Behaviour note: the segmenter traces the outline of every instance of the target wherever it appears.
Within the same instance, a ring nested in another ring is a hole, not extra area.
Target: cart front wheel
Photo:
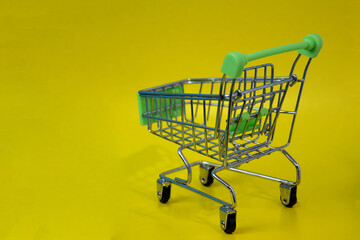
[[[236,210],[227,206],[224,206],[220,207],[220,225],[222,229],[225,233],[230,234],[234,232],[236,228]]]
[[[297,202],[297,186],[288,185],[288,184],[281,183],[280,186],[280,200],[285,207],[289,207],[290,208],[296,204]]]
[[[171,188],[171,183],[167,181],[164,179],[158,179],[157,182],[157,194],[158,198],[161,203],[167,203],[170,198]]]

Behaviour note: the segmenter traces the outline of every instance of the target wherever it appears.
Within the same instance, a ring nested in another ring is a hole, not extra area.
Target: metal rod
[[[229,207],[233,206],[232,205],[226,202],[212,196],[187,185],[177,182],[177,181],[167,177],[160,175],[160,177],[181,187],[185,188],[201,195],[217,202],[223,205],[225,205]]]
[[[184,148],[184,146],[180,146],[178,150],[178,153],[180,157],[185,165],[187,169],[187,178],[186,183],[187,185],[191,183],[192,177],[192,171],[191,166],[183,154],[182,151]]]
[[[296,182],[294,182],[286,180],[279,178],[274,177],[262,174],[248,171],[235,168],[229,168],[229,170],[249,175],[266,179],[273,181],[280,182],[280,183],[284,183],[292,185],[296,185]]]
[[[222,97],[221,93],[222,95],[223,82],[225,81],[226,77],[226,76],[224,73],[220,87],[218,98],[218,102],[216,118],[215,129],[215,138],[218,137],[219,128],[220,120],[220,109]]]
[[[226,168],[222,167],[221,167],[214,169],[211,173],[213,177],[222,184],[229,190],[231,197],[231,203],[232,201],[231,207],[235,208],[237,205],[236,196],[234,191],[232,187],[217,175],[218,172],[223,170]]]

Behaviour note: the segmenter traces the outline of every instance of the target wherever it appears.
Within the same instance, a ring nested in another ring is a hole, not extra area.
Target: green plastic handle
[[[243,69],[248,62],[258,59],[282,53],[298,50],[299,53],[304,55],[310,58],[315,58],[321,50],[323,42],[321,37],[317,34],[311,34],[306,36],[302,42],[291,44],[286,45],[264,50],[257,52],[249,54],[243,54],[238,52],[234,52],[227,54],[222,65],[221,72],[233,78],[236,78],[241,76]]]

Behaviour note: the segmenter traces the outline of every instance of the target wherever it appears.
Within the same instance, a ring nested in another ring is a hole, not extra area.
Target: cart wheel
[[[158,179],[157,182],[157,194],[158,198],[161,203],[167,203],[170,198],[171,188],[171,183],[167,181],[164,179]]]
[[[284,206],[291,208],[293,206],[297,203],[297,186],[288,185],[283,183],[281,183],[280,186],[280,200]]]
[[[201,163],[200,166],[200,182],[205,186],[209,186],[213,183],[214,179],[211,173],[214,168],[215,167],[204,163]]]
[[[225,233],[230,234],[234,232],[236,228],[236,210],[227,206],[223,205],[225,206],[220,207],[220,224],[221,228]]]

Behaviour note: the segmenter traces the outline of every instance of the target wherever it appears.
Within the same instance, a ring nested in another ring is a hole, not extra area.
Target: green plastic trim
[[[232,52],[228,54],[225,57],[221,70],[221,72],[233,78],[236,78],[241,76],[244,66],[248,63],[248,59],[247,55],[239,53],[240,52]]]
[[[140,97],[139,92],[137,93],[138,105],[140,119],[140,123],[142,126],[147,124],[147,122],[146,118],[142,117],[142,113],[143,115],[146,111],[146,104],[145,99],[144,97]]]
[[[305,48],[297,51],[300,53],[310,58],[316,58],[319,53],[322,47],[323,43],[322,38],[317,34],[310,34],[305,37],[303,41],[309,42],[308,43],[308,47],[306,50]]]
[[[310,58],[315,58],[319,53],[322,47],[323,43],[322,38],[317,34],[311,34],[306,36],[302,42],[291,44],[286,45],[264,50],[246,55],[238,52],[233,52],[226,55],[221,69],[221,72],[231,77],[232,78],[236,78],[241,76],[243,69],[248,62],[258,59],[282,53],[298,50],[299,53],[304,55]]]
[[[242,114],[239,125],[237,129],[235,134],[238,134],[243,132],[247,121],[249,121],[247,127],[246,126],[246,131],[249,131],[253,129],[255,124],[256,118],[257,117],[254,117],[250,119],[250,114],[246,112]],[[268,109],[264,108],[262,108],[260,112],[260,116],[259,116],[258,121],[259,123],[260,118],[267,115],[268,113]],[[237,123],[236,121],[235,123],[231,124],[230,126],[229,133],[230,131],[230,136],[234,135],[235,130]],[[257,129],[260,127],[260,124],[259,124],[254,128]],[[240,113],[236,116],[239,117]]]
[[[142,126],[147,125],[147,118],[146,118],[142,116],[146,111],[146,102],[145,97],[140,97],[139,92],[137,93],[138,103],[139,113],[140,119],[140,123]],[[172,117],[181,116],[181,106],[177,106],[173,105],[174,101],[172,101],[173,108],[170,112],[170,109],[161,111],[161,115],[157,112],[152,115],[154,117],[161,117],[166,118],[166,116],[170,116],[170,115],[172,111]],[[158,98],[154,97],[155,100],[156,98],[157,106],[153,106],[153,110],[160,109],[160,102],[161,100],[162,104],[163,109],[165,107],[165,103],[166,101],[166,106],[170,106],[170,99],[168,98]],[[164,91],[167,93],[184,93],[182,84],[173,88],[169,88]],[[178,99],[177,99],[175,100],[176,105],[180,105],[182,100]],[[151,107],[151,104],[150,99],[148,102],[148,107]],[[157,121],[158,120],[152,119],[150,120],[152,123]],[[159,92],[165,92],[162,90],[160,91],[156,91]]]

